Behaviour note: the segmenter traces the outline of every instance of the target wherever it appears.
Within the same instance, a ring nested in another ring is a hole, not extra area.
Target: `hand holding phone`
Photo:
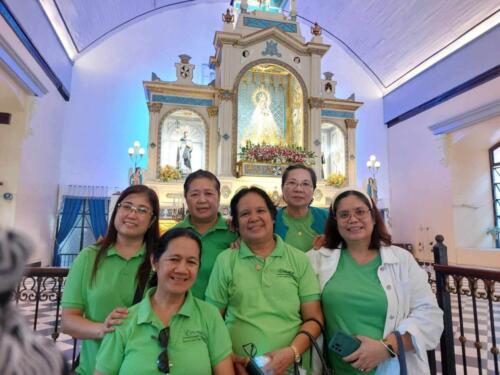
[[[333,335],[328,345],[329,349],[338,354],[342,357],[348,356],[349,355],[358,349],[362,342],[356,338],[341,331],[334,331]]]

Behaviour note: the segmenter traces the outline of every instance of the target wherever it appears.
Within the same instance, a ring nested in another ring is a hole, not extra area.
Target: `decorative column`
[[[217,174],[220,176],[232,176],[233,142],[232,136],[233,138],[232,126],[233,122],[232,115],[232,102],[234,94],[233,94],[232,90],[219,89],[218,94],[219,101],[218,120],[218,126],[220,137],[220,142],[218,150],[218,163]]]
[[[356,155],[355,133],[358,122],[358,119],[344,119],[347,130],[347,139],[348,161],[348,170],[347,174],[348,180],[348,184],[350,185],[354,184],[357,180]]]
[[[310,111],[309,136],[309,149],[316,154],[314,169],[317,176],[321,176],[322,163],[321,162],[321,109],[323,105],[323,99],[316,97],[310,97],[309,100]]]
[[[211,106],[207,108],[209,119],[208,127],[209,125],[208,154],[208,170],[213,171],[211,172],[217,173],[216,166],[216,158],[219,140],[219,136],[217,123],[218,111],[218,106]]]
[[[147,180],[153,180],[157,179],[158,173],[158,153],[157,155],[158,147],[158,136],[159,122],[160,112],[162,108],[162,103],[148,102],[149,118],[149,123],[148,146],[147,148],[148,152],[148,166],[146,171],[145,176]]]

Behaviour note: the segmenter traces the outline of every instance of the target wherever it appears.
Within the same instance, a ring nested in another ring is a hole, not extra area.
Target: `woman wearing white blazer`
[[[322,305],[326,323],[327,341],[336,329],[357,337],[361,342],[360,347],[353,353],[343,358],[329,350],[330,364],[336,373],[347,374],[399,374],[398,356],[405,352],[408,374],[430,374],[426,351],[437,347],[443,328],[442,312],[439,308],[427,280],[427,274],[418,264],[410,253],[403,249],[391,245],[391,238],[374,203],[367,194],[356,188],[345,188],[337,195],[331,207],[325,230],[326,245],[318,250],[312,250],[307,253],[319,278],[322,294]],[[403,346],[398,344],[394,331],[400,332]]]

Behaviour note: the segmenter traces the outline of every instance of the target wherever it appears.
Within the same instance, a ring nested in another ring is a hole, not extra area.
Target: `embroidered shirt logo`
[[[202,341],[207,342],[207,337],[205,333],[201,331],[193,330],[185,330],[183,338],[183,342],[187,342]]]
[[[291,278],[296,281],[297,279],[294,272],[292,271],[280,268],[280,269],[277,270],[276,274],[278,277],[282,277]]]

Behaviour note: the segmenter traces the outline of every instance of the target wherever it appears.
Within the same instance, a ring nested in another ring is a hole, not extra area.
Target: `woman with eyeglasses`
[[[280,237],[274,235],[273,230],[276,209],[266,192],[256,187],[242,188],[232,199],[230,205],[233,224],[238,231],[241,239],[239,249],[235,250],[229,249],[221,253],[217,259],[206,292],[206,300],[219,308],[224,316],[231,338],[238,368],[245,364],[245,357],[266,355],[270,360],[264,369],[276,375],[284,374],[301,361],[301,356],[310,346],[309,336],[298,332],[305,331],[315,338],[320,332],[323,319],[320,303],[319,286],[307,256],[302,252],[285,243]]]
[[[196,279],[200,264],[202,248],[200,239],[192,230],[184,228],[175,228],[166,232],[160,239],[150,259],[154,275],[152,279],[153,288],[149,289],[146,296],[141,302],[130,309],[128,316],[121,326],[112,334],[106,336],[97,357],[95,375],[128,374],[203,374],[230,375],[234,374],[231,356],[232,351],[230,338],[219,311],[213,306],[193,296],[190,290]]]
[[[320,247],[323,243],[323,237],[326,220],[329,212],[325,209],[311,206],[316,185],[317,180],[316,175],[313,169],[307,166],[300,164],[295,164],[287,167],[283,173],[281,186],[282,190],[283,198],[287,205],[286,207],[278,209],[276,217],[275,231],[286,243],[290,244],[296,248],[305,252],[316,246]]]
[[[329,350],[330,362],[335,372],[341,374],[399,374],[399,363],[397,357],[404,354],[409,374],[429,374],[426,351],[435,348],[439,341],[443,327],[442,313],[430,288],[427,274],[408,251],[391,245],[391,237],[374,202],[364,191],[351,187],[340,191],[331,206],[325,230],[326,242],[325,247],[307,253],[319,278],[322,291],[321,301],[325,318],[328,341],[336,330],[357,337],[361,344],[357,350],[343,358]],[[402,339],[398,346],[398,334]]]
[[[129,307],[141,299],[150,276],[151,267],[149,257],[159,236],[159,201],[155,191],[143,185],[135,185],[129,187],[122,192],[112,213],[109,227],[105,239],[82,250],[74,261],[67,278],[62,299],[62,332],[82,341],[77,374],[92,374],[95,366],[95,358],[103,338],[115,329],[127,315]]]

